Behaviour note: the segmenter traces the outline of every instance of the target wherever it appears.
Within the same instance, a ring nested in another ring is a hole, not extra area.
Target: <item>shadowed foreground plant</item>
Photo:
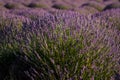
[[[104,37],[102,33],[105,30],[102,30],[100,34],[99,32],[94,33],[93,34],[94,30],[90,31],[89,27],[84,28],[80,28],[71,26],[72,27],[68,27],[61,25],[57,25],[54,29],[52,28],[36,28],[32,29],[28,27],[22,28],[17,33],[15,27],[11,27],[8,32],[5,33],[9,33],[9,37],[7,34],[3,42],[1,39],[0,48],[0,70],[2,70],[0,77],[1,79],[10,80],[42,80],[40,79],[47,80],[81,80],[79,79],[88,80],[92,79],[99,80],[110,80],[111,78],[114,74],[114,72],[117,72],[116,65],[117,61],[116,63],[114,59],[113,60],[114,54],[109,54],[111,47],[108,46],[109,42],[107,43],[103,43]]]

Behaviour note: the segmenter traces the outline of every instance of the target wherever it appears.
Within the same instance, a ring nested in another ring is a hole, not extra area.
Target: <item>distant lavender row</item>
[[[54,9],[57,10],[65,10],[76,11],[84,15],[92,14],[97,13],[102,11],[111,9],[120,8],[120,4],[119,0],[106,0],[108,1],[100,0],[75,0],[74,2],[70,0],[54,0],[56,1],[52,0],[54,1],[50,0],[26,0],[28,1],[20,0],[1,0],[0,3],[0,10],[4,10],[17,9],[32,9],[30,8],[34,9],[38,8],[50,10]]]

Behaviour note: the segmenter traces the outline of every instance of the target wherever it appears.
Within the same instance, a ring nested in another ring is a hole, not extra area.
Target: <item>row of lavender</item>
[[[81,15],[77,12],[57,10],[52,10],[46,11],[42,9],[25,9],[23,10],[13,10],[0,12],[0,64],[3,66],[0,66],[0,78],[3,79],[12,79],[11,76],[16,80],[26,79],[27,80],[31,80],[42,79],[47,80],[47,78],[52,79],[61,80],[70,79],[68,80],[79,79],[87,80],[95,78],[95,80],[100,79],[113,79],[114,76],[116,80],[120,77],[119,73],[120,59],[120,16],[120,9],[114,9],[92,15],[85,16]],[[80,57],[80,61],[79,63],[78,56],[83,55],[81,54],[85,54],[87,57]],[[81,61],[87,61],[82,65]],[[43,73],[40,71],[45,71],[48,73]],[[117,75],[113,75],[114,71]],[[11,54],[13,54],[16,56],[11,56]],[[81,66],[79,70],[78,65]],[[41,62],[41,63],[38,64],[37,62]],[[96,56],[96,54],[98,55],[100,56]],[[73,66],[70,64],[74,64]],[[71,71],[73,68],[73,72]],[[7,54],[8,56],[5,55]],[[107,78],[105,77],[108,76]]]
[[[95,1],[97,0],[75,0],[74,2],[70,0],[65,0],[67,1],[63,0],[29,0],[25,1],[19,0],[21,1],[17,0],[12,0],[8,1],[4,0],[1,0],[0,3],[0,10],[4,10],[15,9],[21,9],[25,8],[23,9],[36,8],[40,8],[49,10],[54,9],[58,9],[67,10],[76,11],[80,13],[85,15],[92,14],[100,12],[111,9],[120,8],[120,4],[119,0],[106,0],[108,1],[100,0]]]

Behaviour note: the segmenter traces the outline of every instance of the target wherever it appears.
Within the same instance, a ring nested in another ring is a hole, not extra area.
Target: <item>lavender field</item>
[[[0,80],[120,80],[120,0],[0,0]]]

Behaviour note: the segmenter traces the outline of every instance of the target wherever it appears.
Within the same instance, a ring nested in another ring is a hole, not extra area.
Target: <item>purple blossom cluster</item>
[[[50,35],[49,28],[56,29],[54,28],[60,25],[64,28],[62,29],[69,27],[74,29],[78,31],[81,30],[82,30],[82,32],[85,36],[86,41],[90,41],[94,44],[96,44],[95,42],[100,40],[101,41],[101,45],[105,44],[112,48],[110,53],[114,53],[118,56],[120,52],[120,47],[119,42],[120,44],[119,37],[120,33],[118,29],[115,28],[115,29],[112,27],[116,27],[115,24],[116,26],[116,23],[119,23],[119,19],[120,13],[119,15],[120,10],[119,9],[115,9],[96,14],[91,16],[92,15],[87,16],[81,15],[77,12],[69,11],[56,11],[58,10],[52,11],[48,11],[48,12],[44,10],[40,9],[32,10],[27,9],[25,10],[13,10],[1,13],[1,18],[3,18],[2,22],[6,22],[5,23],[5,26],[3,26],[5,31],[6,32],[10,35],[9,32],[10,30],[8,29],[16,29],[16,27],[18,31],[19,27],[22,27],[19,29],[23,29],[19,32],[22,32],[20,33],[25,35],[24,36],[30,33],[35,31],[35,33],[40,34],[42,28],[42,31],[48,32]],[[109,19],[113,19],[114,20],[114,21],[111,22],[110,23]],[[117,22],[115,23],[115,22],[115,18]],[[118,24],[117,26],[118,28],[119,26]],[[2,25],[4,23],[1,23],[1,24]],[[93,38],[91,37],[94,36]],[[5,36],[6,34],[5,32]],[[11,32],[12,34],[12,31]],[[103,39],[100,39],[101,38]]]

